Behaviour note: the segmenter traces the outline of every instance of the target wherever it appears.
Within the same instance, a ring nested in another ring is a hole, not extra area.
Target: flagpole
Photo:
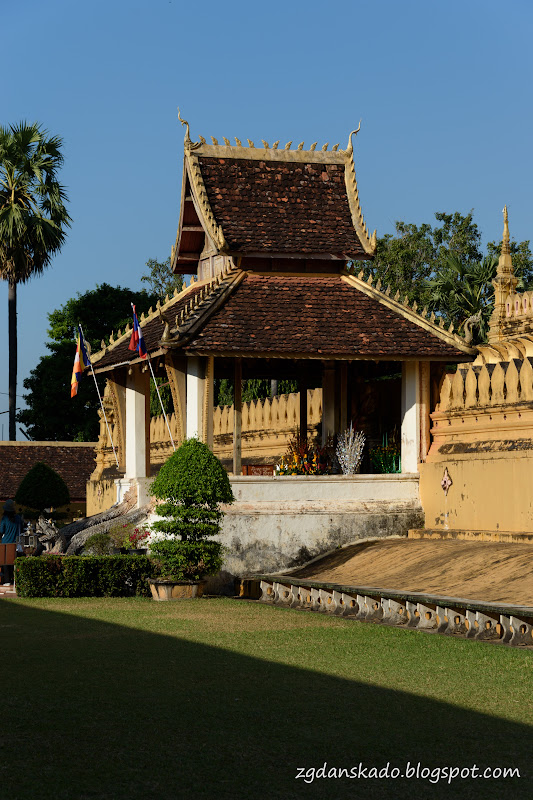
[[[79,328],[81,332],[86,353],[88,358],[95,384],[97,392],[104,418],[108,435],[110,440],[111,444],[117,467],[119,469],[119,463],[118,459],[113,442],[107,418],[100,392],[97,382],[92,363],[89,353],[87,349],[86,343],[83,330],[81,324],[79,324]]]
[[[166,425],[174,451],[176,450],[176,448],[171,431],[167,416],[163,405],[162,400],[154,373],[151,362],[150,354],[147,349],[142,336],[142,329],[138,320],[135,309],[135,305],[131,302],[131,306],[134,320],[134,330],[131,337],[133,337],[136,330],[135,325],[137,325],[140,332],[140,339],[138,335],[134,348],[132,347],[130,341],[130,349],[136,349],[141,357],[142,358],[140,345],[140,341],[142,341],[146,352],[146,356],[152,377]]]
[[[147,350],[147,358],[149,366],[161,407],[169,434],[170,438],[174,451],[177,450],[171,433],[170,426],[168,420],[162,401],[157,383],[155,377],[151,362],[151,358]]]

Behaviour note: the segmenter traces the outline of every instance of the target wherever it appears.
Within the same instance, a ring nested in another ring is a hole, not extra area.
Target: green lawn
[[[0,800],[71,800],[179,798],[287,799],[300,798],[351,799],[514,798],[531,798],[532,652],[266,606],[243,601],[218,598],[166,603],[140,599],[0,600],[0,619],[3,704],[0,731]],[[365,767],[405,769],[406,762],[424,767],[519,767],[522,779],[458,779],[431,784],[428,780],[317,778],[310,784],[295,778],[299,769]]]

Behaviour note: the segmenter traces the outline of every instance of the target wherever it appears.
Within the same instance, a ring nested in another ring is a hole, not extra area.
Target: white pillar
[[[147,429],[147,384],[149,386],[146,374],[142,373],[139,367],[134,367],[126,380],[125,398],[126,434],[125,438],[126,450],[126,466],[125,479],[147,477],[147,444],[149,433]]]
[[[418,461],[420,449],[420,438],[419,361],[414,361],[402,362],[401,425],[401,473],[416,473],[418,469]]]
[[[203,359],[196,357],[189,357],[187,360],[186,413],[186,438],[196,437],[201,439],[203,432],[203,421],[205,378],[205,367]]]

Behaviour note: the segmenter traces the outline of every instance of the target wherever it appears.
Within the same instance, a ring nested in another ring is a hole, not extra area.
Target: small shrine
[[[170,383],[174,408],[172,420],[174,445],[195,435],[217,451],[215,421],[214,379],[227,378],[233,383],[234,395],[225,464],[235,480],[243,473],[243,424],[242,381],[251,378],[297,380],[299,389],[292,433],[318,434],[322,442],[343,432],[351,423],[376,440],[396,429],[401,449],[401,473],[418,478],[418,464],[425,460],[430,444],[430,414],[439,395],[446,364],[473,360],[476,350],[422,309],[410,305],[371,277],[364,281],[363,262],[371,262],[376,250],[376,232],[371,234],[363,218],[354,164],[354,140],[359,130],[351,131],[345,148],[274,142],[222,142],[190,139],[189,123],[185,122],[183,181],[179,225],[171,261],[174,272],[195,276],[189,287],[165,301],[140,321],[154,370]],[[105,401],[112,416],[112,434],[118,454],[119,470],[112,466],[108,436],[104,423],[93,482],[109,482],[98,494],[103,497],[116,479],[127,484],[148,478],[171,451],[171,441],[150,441],[149,376],[145,362],[129,349],[130,329],[112,335],[110,344],[92,357],[95,371],[108,377]],[[247,463],[266,463],[269,458],[247,444]],[[264,401],[262,415],[270,418],[274,401]]]

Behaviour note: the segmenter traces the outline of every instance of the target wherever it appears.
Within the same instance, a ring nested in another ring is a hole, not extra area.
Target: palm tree
[[[494,290],[491,282],[496,273],[498,259],[493,256],[484,257],[481,261],[464,262],[455,254],[451,253],[447,258],[445,267],[433,279],[426,281],[426,286],[429,291],[429,307],[447,318],[458,330],[462,329],[469,318],[479,314],[479,341],[485,339],[494,300]]]
[[[62,139],[52,136],[37,123],[30,124],[23,122],[15,126],[0,127],[0,278],[8,282],[9,400],[9,439],[15,440],[17,367],[16,285],[25,282],[33,275],[41,273],[49,264],[54,254],[60,250],[65,238],[70,219],[65,206],[66,195],[55,174],[64,161],[61,151]]]

